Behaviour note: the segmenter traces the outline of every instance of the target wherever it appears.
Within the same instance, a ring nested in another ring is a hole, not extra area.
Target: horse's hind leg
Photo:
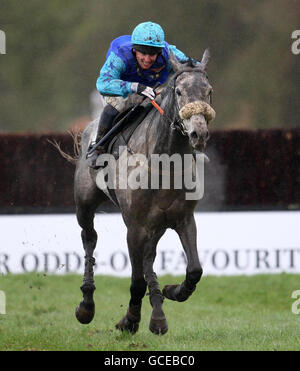
[[[194,291],[198,282],[200,281],[202,274],[202,268],[199,259],[197,250],[196,239],[196,226],[195,221],[193,216],[191,216],[184,221],[176,230],[180,238],[185,252],[187,257],[188,265],[187,263],[186,277],[185,281],[180,285],[168,285],[164,287],[163,292],[164,296],[169,299],[181,302],[187,300]]]
[[[83,294],[83,300],[76,309],[76,317],[80,323],[87,324],[91,322],[94,316],[95,311],[95,307],[93,298],[93,294],[95,289],[94,280],[94,274],[93,267],[95,264],[95,260],[93,256],[93,253],[96,246],[97,238],[97,234],[94,228],[93,222],[96,208],[96,205],[88,206],[79,202],[78,201],[77,205],[77,216],[78,222],[82,229],[81,235],[84,248],[85,252],[85,268],[84,272],[83,285],[81,286],[81,290]]]

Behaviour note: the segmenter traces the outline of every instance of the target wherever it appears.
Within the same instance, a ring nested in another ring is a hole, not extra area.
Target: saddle
[[[116,134],[112,137],[106,145],[106,152],[113,155],[117,160],[119,156],[119,146],[126,146],[134,132],[139,125],[145,118],[150,112],[153,108],[153,104],[149,103],[144,106],[140,105],[126,118]],[[114,124],[118,122],[127,115],[131,108],[119,114],[114,121]]]

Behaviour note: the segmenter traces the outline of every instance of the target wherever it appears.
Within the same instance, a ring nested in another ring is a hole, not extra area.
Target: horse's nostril
[[[191,133],[191,138],[193,139],[197,139],[198,137],[197,133],[194,131]]]

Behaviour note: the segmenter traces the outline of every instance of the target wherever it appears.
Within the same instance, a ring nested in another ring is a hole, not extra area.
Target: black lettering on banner
[[[127,266],[128,262],[128,259],[126,254],[120,251],[113,254],[112,255],[110,261],[111,266],[114,270],[119,272],[125,270]],[[121,259],[121,264],[120,262]]]
[[[79,269],[81,265],[81,258],[77,253],[73,252],[74,253],[65,253],[65,270],[67,273],[72,272],[77,272]],[[72,264],[74,259],[72,261],[71,257],[74,256],[75,258],[75,265]],[[96,270],[96,267],[93,268]]]
[[[249,258],[250,250],[234,250],[234,263],[235,267],[241,270],[246,270],[249,266]],[[245,255],[241,253],[245,253],[246,255],[245,263],[244,263],[242,267],[240,260],[243,260],[239,258],[242,256]]]
[[[33,272],[38,270],[39,262],[38,256],[32,253],[28,253],[23,256],[21,260],[21,265],[24,272]],[[28,267],[29,265],[29,269]]]
[[[280,268],[280,252],[282,251],[278,250],[275,250],[275,268]]]
[[[44,253],[44,271],[47,273],[53,273],[59,269],[60,264],[60,260],[58,255],[54,253]],[[54,258],[54,265],[55,266],[51,267],[49,261],[51,257]]]
[[[289,268],[295,268],[294,253],[297,252],[299,253],[300,250],[298,248],[297,250],[291,249],[286,249],[285,251],[289,252],[290,258],[290,264]]]
[[[218,250],[214,252],[212,256],[212,263],[215,268],[219,270],[226,269],[228,267],[230,259],[228,253],[224,250]],[[217,260],[219,261],[221,259],[217,259],[217,254],[218,255],[220,256],[222,253],[224,262],[222,266],[217,266]]]
[[[170,253],[171,253],[173,257],[174,251],[170,250],[166,250],[168,251],[161,251],[161,270],[163,271],[167,270],[167,264],[168,262],[172,262],[172,258],[170,257],[165,256]]]
[[[182,266],[186,267],[187,265],[187,259],[185,253],[182,251],[179,256],[178,261],[177,259],[177,263],[174,269],[176,272],[180,267],[181,266]]]
[[[270,268],[269,261],[268,263],[267,259],[269,255],[269,251],[267,250],[256,250],[256,267],[257,269],[261,268],[261,263],[264,263],[264,267],[269,269]]]
[[[198,252],[200,260],[202,266],[205,266],[207,259],[208,261],[210,251],[208,250],[200,250],[202,249],[198,250]]]
[[[9,256],[6,254],[0,254],[0,274],[3,274],[10,273],[10,271],[7,262],[8,264]]]

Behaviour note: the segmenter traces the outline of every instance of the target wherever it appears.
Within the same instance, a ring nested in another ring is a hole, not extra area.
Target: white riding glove
[[[154,100],[156,96],[156,94],[152,88],[139,83],[132,83],[131,85],[131,89],[135,92],[140,95],[143,95],[151,99],[152,100]]]

